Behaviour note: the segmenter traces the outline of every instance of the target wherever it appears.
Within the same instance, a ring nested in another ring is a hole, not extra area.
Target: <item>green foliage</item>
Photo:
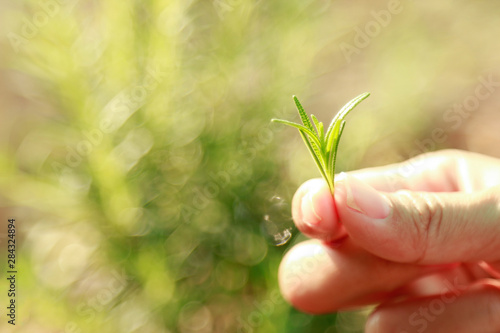
[[[334,182],[336,158],[339,143],[345,124],[345,118],[349,112],[370,95],[370,93],[363,93],[350,101],[341,109],[330,123],[325,136],[323,123],[319,121],[312,113],[311,115],[312,121],[316,129],[314,129],[310,119],[307,115],[297,97],[293,96],[296,105],[303,125],[280,119],[272,119],[272,121],[288,125],[297,128],[323,177],[326,181],[332,193],[334,192]]]

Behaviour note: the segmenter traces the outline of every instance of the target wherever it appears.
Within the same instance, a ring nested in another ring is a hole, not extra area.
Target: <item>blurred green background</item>
[[[396,162],[425,151],[453,147],[499,156],[498,144],[500,119],[499,74],[500,3],[496,1],[342,1],[318,0],[259,1],[240,0],[102,1],[70,0],[0,1],[0,102],[0,195],[1,277],[7,270],[7,218],[16,218],[18,246],[17,326],[8,325],[3,309],[0,324],[1,332],[106,332],[110,333],[165,332],[362,332],[365,312],[351,312],[320,316],[305,315],[293,309],[278,295],[277,268],[285,250],[302,239],[290,220],[289,205],[295,189],[306,180],[319,175],[296,130],[270,123],[271,117],[298,120],[291,96],[296,93],[307,111],[327,123],[343,104],[364,90],[373,94],[349,116],[338,156],[338,171]],[[0,308],[7,306],[7,280],[0,279]]]

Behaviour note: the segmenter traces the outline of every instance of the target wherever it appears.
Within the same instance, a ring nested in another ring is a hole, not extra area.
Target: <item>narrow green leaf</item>
[[[321,144],[318,138],[315,133],[311,130],[302,125],[285,120],[279,119],[273,119],[270,121],[280,123],[291,126],[303,131],[319,146],[321,146]]]
[[[341,122],[339,121],[338,121],[333,124],[333,127],[331,124],[330,127],[331,129],[329,135],[328,133],[325,139],[326,141],[325,147],[325,150],[327,154],[331,153],[333,148],[335,145],[335,141],[337,137],[337,135],[339,131]]]
[[[333,119],[328,128],[326,135],[326,141],[328,142],[330,136],[332,131],[335,124],[338,120],[344,120],[344,119],[350,111],[354,109],[359,103],[371,95],[367,92],[359,95],[346,104],[337,114]]]
[[[323,166],[311,145],[311,144],[307,138],[307,136],[304,132],[303,130],[299,130],[301,136],[313,158],[322,176],[325,180],[329,180],[328,179],[326,171]],[[333,190],[333,188],[330,189]]]
[[[313,121],[316,128],[317,134],[318,132],[318,136],[321,142],[322,140],[323,142],[324,132],[323,123],[318,121],[318,120],[315,115],[311,114],[311,117]]]
[[[299,126],[299,127],[307,129],[306,127],[300,124],[299,124],[289,121],[281,119],[273,118],[272,120],[271,118],[271,122],[276,122],[281,123],[292,126],[296,127]]]
[[[312,124],[310,120],[298,99],[294,94],[293,98],[297,107],[299,114],[304,125],[304,126],[308,128],[312,131],[314,131]]]
[[[327,160],[326,160],[321,148],[322,147],[318,145],[313,141],[311,141],[311,146],[313,149],[324,170],[326,170],[326,166]]]
[[[342,122],[337,122],[334,126],[332,131],[330,135],[329,141],[330,142],[326,143],[332,147],[331,149],[327,151],[327,174],[331,174],[332,171],[333,161],[335,157],[336,153],[336,151],[334,151],[334,147],[337,145],[336,140],[337,140],[339,136],[338,135],[340,131],[341,123]]]
[[[345,125],[346,121],[342,121],[340,124],[338,131],[335,136],[335,141],[334,139],[335,145],[333,150],[330,155],[329,153],[328,160],[328,174],[332,175],[333,178],[335,174],[336,160],[338,149],[339,144],[340,142],[340,138],[343,132]]]

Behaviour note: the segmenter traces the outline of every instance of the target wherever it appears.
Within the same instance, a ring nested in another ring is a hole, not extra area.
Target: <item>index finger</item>
[[[369,168],[349,172],[347,173],[380,191],[393,192],[403,189],[417,191],[440,192],[454,192],[464,187],[463,182],[457,175],[457,165],[465,164],[459,160],[465,160],[461,153],[456,151],[445,151],[441,152],[425,154],[403,162],[384,166]],[[339,220],[333,197],[324,179],[312,179],[301,185],[294,195],[292,206],[292,215],[297,228],[303,233],[311,237],[326,240],[339,239],[347,234]],[[341,181],[346,175],[342,173],[335,176],[335,181]]]
[[[424,154],[402,162],[378,167],[367,168],[349,172],[348,173],[368,184],[379,191],[390,192],[394,192],[403,189],[417,191],[442,192],[447,192],[458,191],[461,186],[456,177],[456,169],[458,161],[458,157],[454,154],[441,152]],[[341,180],[342,174],[335,178]]]
[[[388,192],[395,192],[401,190],[406,190],[422,192],[473,192],[500,185],[500,161],[494,158],[474,153],[457,150],[445,150],[441,151],[423,154],[406,161],[389,165],[352,171],[348,173],[379,191]],[[312,237],[327,240],[337,239],[344,236],[346,232],[339,220],[334,201],[326,183],[321,179],[315,179],[306,182],[298,189],[293,199],[292,208],[293,219],[298,229],[305,234]],[[337,181],[341,181],[345,176],[341,173],[335,177]]]
[[[500,184],[500,176],[497,171],[500,167],[500,163],[498,159],[471,152],[450,149],[422,154],[402,162],[379,167],[369,168],[348,172],[352,175],[380,191],[391,192],[402,190],[433,192],[453,192],[458,191],[471,192],[495,186]],[[340,180],[341,176],[335,178]]]

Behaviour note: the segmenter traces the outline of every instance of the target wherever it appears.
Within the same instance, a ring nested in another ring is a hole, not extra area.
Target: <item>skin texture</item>
[[[297,308],[308,313],[325,313],[360,307],[371,304],[379,304],[366,323],[366,332],[408,332],[500,332],[500,210],[500,160],[478,154],[455,150],[447,150],[418,156],[403,163],[351,172],[336,177],[335,194],[331,195],[325,182],[320,179],[313,179],[303,184],[295,194],[292,205],[292,215],[299,230],[314,239],[298,244],[288,251],[280,264],[279,278],[282,295]]]

